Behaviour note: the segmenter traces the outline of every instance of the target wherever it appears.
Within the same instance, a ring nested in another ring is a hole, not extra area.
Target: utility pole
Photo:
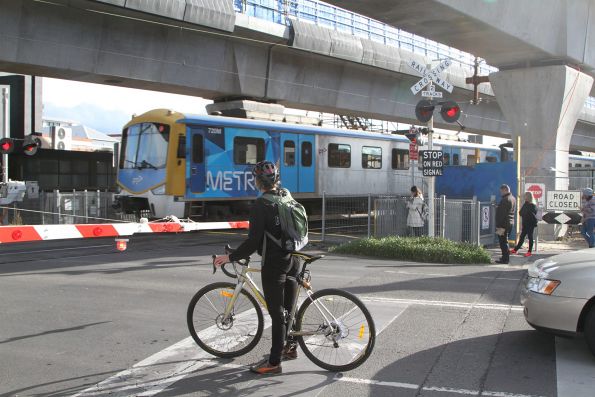
[[[429,237],[435,237],[435,203],[434,199],[435,191],[435,177],[431,175],[429,182],[427,199],[429,200],[428,206],[429,210],[428,225],[428,233]],[[428,133],[428,150],[433,151],[433,111],[432,116],[427,123]],[[432,70],[432,65],[427,63],[427,70]],[[430,86],[434,85],[430,82]]]
[[[10,133],[9,132],[9,86],[0,86],[0,91],[2,110],[2,138],[9,138]],[[8,181],[8,154],[2,154],[2,182],[6,184]]]

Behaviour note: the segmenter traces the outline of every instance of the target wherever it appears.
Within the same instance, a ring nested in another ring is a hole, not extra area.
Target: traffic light
[[[423,123],[426,123],[432,118],[435,107],[434,102],[427,100],[421,100],[416,106],[415,113],[418,120]]]
[[[3,154],[10,154],[14,149],[15,143],[12,139],[8,138],[3,138],[1,139],[0,140],[0,153]]]
[[[24,153],[29,156],[32,156],[36,154],[38,150],[41,146],[41,140],[35,136],[33,135],[29,135],[24,138],[22,149]]]
[[[442,104],[440,113],[444,121],[450,123],[456,123],[459,118],[461,114],[461,110],[459,106],[456,102],[452,101],[446,101],[442,103]]]

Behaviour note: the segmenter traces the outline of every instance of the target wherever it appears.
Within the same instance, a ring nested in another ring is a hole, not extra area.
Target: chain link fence
[[[331,196],[323,195],[321,231],[323,241],[331,235],[345,235],[353,237],[378,237],[395,236],[428,235],[428,220],[423,227],[414,231],[407,226],[407,219],[410,211],[407,207],[409,198],[405,196]],[[435,232],[437,237],[442,237],[450,240],[488,246],[496,243],[495,229],[495,213],[496,203],[492,202],[483,203],[476,200],[451,200],[443,196],[435,199]]]
[[[41,191],[33,197],[27,196],[22,202],[15,202],[7,206],[2,206],[2,224],[26,224],[30,225],[47,224],[63,224],[110,223],[122,221],[136,221],[133,216],[129,219],[124,215],[116,212],[112,206],[115,193],[103,191],[70,191],[66,192],[57,190],[50,192]]]

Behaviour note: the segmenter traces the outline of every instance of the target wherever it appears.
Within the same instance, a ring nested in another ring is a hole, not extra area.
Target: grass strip
[[[432,263],[461,264],[486,264],[491,262],[490,254],[482,247],[467,243],[455,242],[441,238],[419,237],[392,237],[359,239],[329,248],[329,251],[336,253],[401,260]]]

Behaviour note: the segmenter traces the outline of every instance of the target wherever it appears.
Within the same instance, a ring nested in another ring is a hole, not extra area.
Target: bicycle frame
[[[287,329],[287,336],[310,336],[320,334],[320,330],[313,332],[294,331],[293,326],[297,309],[299,297],[303,288],[307,295],[329,326],[333,323],[337,324],[338,321],[326,306],[322,303],[312,299],[313,292],[310,286],[305,284],[303,280],[304,267],[301,272],[298,276],[298,289],[296,298],[290,314],[289,325]],[[223,314],[223,321],[226,321],[231,315],[236,301],[240,294],[242,289],[247,285],[250,289],[263,308],[268,309],[263,293],[253,280],[249,273],[260,273],[261,269],[252,268],[247,265],[242,266],[242,272],[238,273],[234,263],[233,265],[238,278],[238,281],[233,294],[227,305]],[[331,317],[332,321],[328,319]]]

